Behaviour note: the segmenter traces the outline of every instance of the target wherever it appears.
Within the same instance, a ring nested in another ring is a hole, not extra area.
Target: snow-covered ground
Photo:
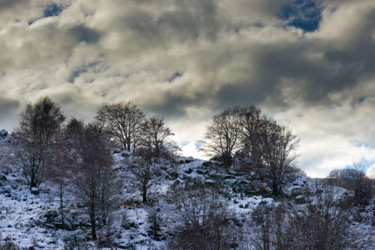
[[[112,215],[110,227],[103,227],[98,229],[99,239],[106,236],[107,232],[111,232],[112,247],[127,249],[165,249],[168,241],[173,237],[171,230],[180,224],[175,205],[168,201],[172,185],[182,185],[185,181],[195,178],[199,178],[209,185],[220,182],[225,194],[221,199],[222,204],[240,221],[250,221],[252,212],[261,204],[278,204],[272,197],[245,193],[235,188],[241,185],[250,185],[249,181],[244,176],[236,174],[234,169],[221,170],[207,165],[205,161],[191,158],[180,157],[175,165],[167,162],[159,164],[163,167],[161,179],[150,189],[149,197],[151,201],[149,206],[142,204],[142,197],[139,191],[129,183],[130,172],[126,164],[132,157],[127,152],[113,154],[116,163],[114,167],[123,179],[125,188],[117,208]],[[63,249],[70,246],[93,248],[97,248],[99,243],[91,240],[88,219],[67,189],[64,197],[67,224],[71,226],[70,230],[63,230],[56,227],[58,219],[59,203],[58,188],[54,183],[46,182],[40,186],[39,194],[31,194],[17,164],[17,158],[12,149],[12,137],[8,135],[0,139],[0,225],[1,241],[11,240],[23,249]],[[302,207],[314,200],[306,194],[306,190],[318,189],[316,180],[300,175],[285,188],[286,198]],[[368,232],[373,233],[373,215],[372,206],[369,206],[362,212],[367,221],[353,223],[351,230],[362,233],[364,238],[368,237]],[[159,237],[155,238],[152,234],[150,216],[154,213],[158,213],[160,221]],[[335,199],[348,194],[345,189],[335,188]],[[367,245],[363,245],[363,249],[371,249],[373,245],[367,241]]]

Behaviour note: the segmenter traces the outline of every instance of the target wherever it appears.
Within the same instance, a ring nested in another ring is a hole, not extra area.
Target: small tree
[[[292,166],[292,165],[296,159],[296,155],[294,153],[299,144],[299,139],[288,129],[286,127],[280,126],[274,122],[269,124],[263,136],[263,153],[262,151],[265,175],[271,180],[273,195],[277,195],[281,193],[284,186],[285,186],[288,175],[295,173],[298,170]]]
[[[317,194],[308,205],[299,206],[293,203],[283,201],[278,204],[259,204],[252,214],[252,220],[250,224],[252,224],[250,238],[251,236],[256,249],[342,249],[350,246],[352,241],[358,237],[353,229],[354,234],[350,235],[349,231],[350,223],[350,213],[340,203],[332,189],[325,189],[324,193]]]
[[[54,152],[53,156],[48,159],[48,163],[51,167],[49,168],[47,173],[48,177],[58,185],[59,193],[60,207],[59,207],[61,219],[61,228],[65,228],[64,204],[64,195],[66,187],[70,180],[71,166],[74,165],[74,159],[71,153],[67,143],[63,137],[54,145]]]
[[[114,136],[118,143],[125,149],[129,151],[134,151],[138,145],[141,130],[140,130],[142,122],[145,116],[141,110],[137,106],[131,102],[125,102],[127,103],[106,104],[98,109],[96,119],[101,122],[102,122],[111,135]]]
[[[136,185],[141,192],[142,194],[142,200],[144,204],[147,204],[148,200],[147,195],[150,188],[156,183],[159,178],[161,174],[160,169],[154,159],[149,157],[139,157],[130,162],[130,170],[133,176],[136,183]]]
[[[343,249],[351,240],[356,239],[357,235],[349,235],[348,231],[350,224],[350,215],[346,208],[340,205],[340,201],[335,198],[334,190],[327,190],[327,192],[321,194],[316,197],[314,202],[302,208],[292,208],[289,214],[289,222],[285,228],[284,240],[283,245],[285,249]]]
[[[122,188],[112,167],[113,163],[113,159],[105,136],[98,126],[94,125],[88,125],[85,129],[78,147],[78,166],[76,170],[75,177],[73,182],[75,195],[78,200],[87,210],[90,221],[92,232],[91,232],[93,239],[96,239],[96,229],[98,225],[107,223],[107,220],[112,209],[116,203],[116,198]]]
[[[64,133],[64,138],[70,146],[70,147],[74,148],[78,148],[78,144],[80,141],[84,133],[84,122],[82,121],[80,121],[75,118],[71,118],[68,122],[65,128]]]
[[[373,192],[373,181],[367,177],[365,172],[357,167],[355,163],[353,168],[339,169],[332,170],[328,176],[328,180],[333,184],[344,188],[350,190],[354,191],[354,196],[352,202],[355,204],[367,205],[372,196]]]
[[[263,115],[260,109],[253,106],[246,106],[240,108],[240,124],[241,128],[240,139],[242,144],[242,148],[246,151],[244,156],[249,158],[254,166],[261,167],[263,164],[263,149],[264,144],[262,143],[264,136],[266,130],[269,124],[273,121],[269,119],[264,115]]]
[[[225,206],[220,200],[219,190],[215,187],[209,186],[199,179],[194,179],[190,180],[186,180],[184,187],[176,187],[172,192],[172,199],[176,206],[177,215],[182,224],[178,227],[176,236],[170,246],[174,249],[229,249],[231,244],[235,241],[237,235],[238,229],[232,222],[230,215]]]
[[[235,108],[225,110],[221,113],[214,116],[211,124],[207,128],[206,132],[205,137],[207,141],[203,144],[202,149],[207,154],[213,156],[217,155],[221,157],[227,166],[231,165],[231,161],[234,151],[239,148],[239,137],[241,132],[240,121],[240,113],[238,107],[233,107]]]
[[[62,124],[65,119],[61,111],[59,106],[48,97],[43,97],[34,104],[28,104],[24,112],[21,113],[20,118],[20,126],[16,131],[20,139],[18,155],[21,158],[23,174],[29,184],[31,190],[34,187],[38,187],[41,181],[41,176],[45,170],[46,159],[52,155],[52,145],[55,143],[56,139],[60,132]]]
[[[167,138],[173,135],[171,130],[164,122],[163,118],[156,116],[151,116],[144,121],[142,125],[142,131],[141,144],[144,150],[151,152],[152,156],[157,158],[161,156],[165,155],[165,153],[169,154],[168,144],[167,142]]]

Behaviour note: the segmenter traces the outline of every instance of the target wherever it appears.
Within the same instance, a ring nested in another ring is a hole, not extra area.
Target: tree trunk
[[[37,187],[37,182],[36,181],[35,174],[31,173],[30,180],[30,191],[33,187]]]
[[[63,201],[63,183],[60,183],[60,194],[59,192],[60,200],[60,206],[61,222],[62,228],[65,228],[64,212],[63,209],[64,208]]]
[[[93,240],[96,240],[96,226],[95,215],[93,214],[90,215],[91,228],[91,232]]]
[[[143,197],[143,204],[147,204],[147,188],[144,184],[142,193]]]

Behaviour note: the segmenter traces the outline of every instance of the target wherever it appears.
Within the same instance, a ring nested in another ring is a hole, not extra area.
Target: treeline
[[[285,126],[280,125],[273,119],[263,114],[260,109],[252,106],[237,107],[226,109],[222,112],[214,116],[211,123],[208,127],[205,135],[206,141],[203,143],[202,150],[208,154],[214,156],[219,156],[218,160],[222,161],[227,166],[232,165],[235,157],[241,160],[241,166],[244,172],[257,171],[259,178],[270,180],[272,188],[272,194],[277,195],[281,194],[289,176],[299,171],[294,165],[296,158],[295,152],[298,146],[300,141],[298,137],[292,133],[290,129]]]
[[[68,185],[80,204],[85,207],[90,220],[92,231],[92,236],[95,240],[97,224],[103,225],[108,224],[110,212],[116,205],[121,194],[123,184],[113,169],[114,161],[112,151],[114,147],[120,147],[129,151],[140,159],[132,164],[138,166],[131,172],[137,177],[143,196],[143,203],[147,202],[147,191],[151,186],[156,170],[154,169],[155,161],[159,158],[170,159],[177,149],[176,144],[167,138],[173,134],[162,118],[157,116],[146,117],[132,102],[104,105],[98,109],[95,121],[87,124],[72,117],[65,125],[66,119],[59,106],[48,97],[43,97],[33,104],[28,104],[20,116],[20,125],[16,131],[17,139],[17,154],[21,162],[22,173],[33,193],[38,193],[38,186],[45,180],[55,181],[59,187],[61,226],[65,228],[64,215],[64,193]]]

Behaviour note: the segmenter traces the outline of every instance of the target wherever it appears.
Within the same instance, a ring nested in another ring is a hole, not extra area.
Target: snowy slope
[[[3,242],[11,240],[23,249],[63,249],[68,246],[98,248],[100,240],[111,232],[112,247],[127,249],[163,249],[173,237],[173,229],[181,225],[175,205],[170,202],[171,187],[181,185],[193,178],[199,178],[209,185],[217,183],[221,186],[224,194],[220,201],[240,224],[245,224],[250,220],[252,212],[261,204],[279,204],[270,196],[265,197],[260,195],[243,191],[242,187],[251,185],[251,181],[244,176],[236,173],[234,168],[224,169],[217,166],[215,162],[207,163],[203,160],[181,157],[173,164],[166,161],[159,163],[162,170],[161,177],[149,192],[150,206],[142,204],[140,192],[131,183],[131,174],[126,163],[134,157],[125,152],[121,152],[114,154],[116,164],[114,168],[123,179],[125,188],[120,201],[120,205],[113,213],[111,226],[98,229],[99,241],[91,241],[88,219],[67,188],[65,196],[67,220],[70,230],[58,229],[58,210],[59,206],[58,189],[55,184],[46,182],[41,185],[38,195],[31,194],[17,164],[17,158],[12,149],[12,139],[10,135],[0,140],[1,159],[0,174],[0,231]],[[285,188],[286,199],[301,208],[314,201],[314,196],[306,196],[306,190],[318,191],[317,181],[300,175]],[[362,213],[363,221],[354,221],[351,229],[365,238],[373,231],[373,215],[372,206],[368,206]],[[160,227],[157,237],[152,233],[150,217],[153,213],[158,215]],[[349,193],[345,189],[335,188],[335,200]],[[364,248],[371,249],[375,244],[367,239]]]

